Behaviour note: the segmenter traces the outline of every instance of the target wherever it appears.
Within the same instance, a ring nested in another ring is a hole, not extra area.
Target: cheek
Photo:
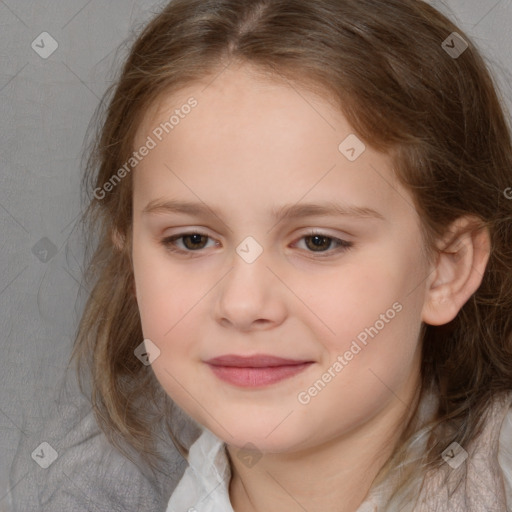
[[[373,255],[359,257],[357,262],[323,282],[323,293],[315,298],[311,295],[312,310],[322,312],[318,315],[329,328],[322,338],[329,355],[328,364],[332,364],[338,355],[343,355],[349,351],[346,358],[351,360],[347,366],[361,368],[367,373],[370,367],[390,375],[400,374],[413,361],[421,325],[422,287],[417,285],[421,280],[421,274],[414,251],[397,254],[396,247],[389,246],[388,250],[380,251],[378,259]],[[352,375],[357,381],[357,374]]]
[[[209,309],[205,298],[212,286],[211,281],[204,272],[185,272],[182,264],[172,263],[164,250],[149,248],[134,250],[133,258],[135,279],[137,292],[137,300],[144,338],[152,341],[160,351],[160,355],[152,364],[153,371],[164,388],[174,399],[182,390],[177,381],[189,388],[193,383],[188,381],[192,373],[189,368],[198,362],[200,343],[204,337],[203,328],[207,319]]]
[[[339,340],[345,340],[349,337],[353,337],[376,322],[381,314],[385,314],[387,310],[391,309],[389,316],[394,316],[393,304],[403,297],[402,276],[385,265],[381,260],[377,261],[373,259],[366,263],[360,259],[358,261],[342,267],[330,273],[314,279],[309,277],[302,287],[297,289],[297,293],[315,316],[317,322],[321,329],[334,344]]]
[[[167,261],[163,251],[147,249],[138,249],[133,252],[134,274],[137,293],[137,300],[144,339],[149,339],[158,347],[160,354],[151,364],[152,370],[164,391],[189,414],[196,416],[198,412],[190,409],[190,397],[184,389],[195,389],[193,379],[194,373],[189,369],[195,358],[193,341],[197,334],[197,323],[194,319],[200,299],[205,292],[206,282],[201,286],[200,278],[192,274],[188,276]],[[201,396],[201,390],[194,390],[194,397],[201,402],[207,399]]]
[[[134,276],[137,298],[137,302],[141,319],[142,329],[145,337],[157,341],[159,346],[172,332],[172,328],[186,313],[188,302],[192,299],[194,287],[192,276],[187,280],[166,261],[165,250],[158,248],[144,247],[138,243],[138,247],[134,246],[133,254]],[[190,295],[190,300],[186,297]]]
[[[400,311],[393,309],[391,314],[388,313],[388,323],[375,321],[376,313],[386,313],[386,309],[382,310],[377,307],[365,314],[369,320],[362,323],[363,329],[351,322],[350,315],[344,316],[347,320],[346,324],[339,322],[336,340],[328,344],[328,361],[313,378],[303,383],[302,392],[317,394],[311,401],[312,406],[317,408],[318,414],[333,418],[333,430],[348,428],[376,414],[390,401],[405,400],[407,396],[407,390],[419,372],[420,357],[420,346],[418,342],[420,327],[415,310],[404,305]],[[322,378],[322,372],[334,374],[327,385],[317,384]],[[304,421],[315,421],[312,417]],[[318,394],[315,388],[322,390]],[[304,413],[309,409],[306,405]]]

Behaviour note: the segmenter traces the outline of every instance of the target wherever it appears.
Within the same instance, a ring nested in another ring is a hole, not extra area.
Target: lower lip
[[[220,379],[231,384],[246,388],[266,386],[294,376],[300,373],[310,366],[313,363],[309,362],[304,364],[282,366],[254,368],[255,367],[233,367],[209,365],[215,375]]]

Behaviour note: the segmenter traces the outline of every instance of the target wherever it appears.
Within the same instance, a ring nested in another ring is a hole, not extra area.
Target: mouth
[[[237,386],[247,388],[262,387],[270,385],[294,376],[300,373],[314,363],[314,361],[306,360],[298,360],[282,358],[268,355],[243,356],[231,355],[227,355],[204,361],[211,369],[215,376],[221,380]]]

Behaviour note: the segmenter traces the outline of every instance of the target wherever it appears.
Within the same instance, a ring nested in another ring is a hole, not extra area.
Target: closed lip
[[[205,363],[215,366],[246,368],[250,367],[255,368],[273,367],[302,365],[306,363],[311,363],[314,361],[308,360],[300,360],[277,357],[270,355],[263,354],[261,355],[246,356],[232,355],[224,355],[207,360]]]

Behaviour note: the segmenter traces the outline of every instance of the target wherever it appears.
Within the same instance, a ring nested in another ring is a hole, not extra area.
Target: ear
[[[443,325],[454,319],[462,307],[480,286],[490,254],[491,246],[489,231],[478,218],[471,216],[465,216],[458,219],[450,226],[448,233],[438,245],[437,261],[427,280],[426,296],[422,312],[422,319],[426,324],[435,325]]]

